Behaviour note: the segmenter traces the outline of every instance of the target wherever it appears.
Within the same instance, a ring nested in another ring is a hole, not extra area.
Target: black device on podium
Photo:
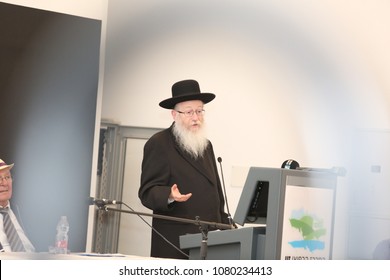
[[[326,249],[321,258],[326,259],[331,259],[331,251],[333,235],[334,204],[338,174],[331,169],[295,169],[250,167],[233,219],[235,223],[244,227],[236,229],[210,232],[208,238],[208,250],[207,259],[285,259],[299,257],[284,251],[289,246],[287,242],[290,229],[286,226],[291,217],[286,212],[291,205],[291,199],[295,199],[292,195],[308,192],[309,197],[318,193],[327,197],[320,206],[320,212],[324,210],[328,218],[328,222],[325,233],[321,230],[321,233],[326,234],[326,241],[321,243]],[[180,245],[182,249],[190,249],[190,259],[198,259],[200,249],[199,245],[201,234],[189,234],[180,236]],[[317,244],[318,240],[314,240],[310,245]],[[301,203],[306,203],[305,197]]]

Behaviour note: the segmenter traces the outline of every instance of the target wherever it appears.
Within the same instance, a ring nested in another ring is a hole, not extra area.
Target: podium
[[[277,260],[332,259],[332,251],[335,198],[338,172],[332,169],[307,169],[296,170],[273,168],[250,167],[248,174],[234,217],[234,222],[244,227],[237,229],[209,232],[207,259],[256,259]],[[180,236],[180,248],[190,250],[190,259],[199,259],[199,253],[201,241],[201,234],[190,234]]]
[[[262,259],[264,258],[263,254],[265,227],[248,227],[246,228],[218,231],[210,231],[208,234],[208,240],[207,259],[212,260],[221,260],[225,259],[234,260],[241,260]],[[189,249],[189,260],[195,260],[200,259],[200,246],[202,239],[202,234],[190,234],[186,235],[180,236],[181,249]]]

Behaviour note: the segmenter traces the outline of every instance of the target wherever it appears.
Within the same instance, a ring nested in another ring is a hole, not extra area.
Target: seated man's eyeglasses
[[[0,176],[0,182],[4,182],[2,181],[5,180],[7,182],[13,179],[12,178],[10,175],[5,175],[7,176],[2,177],[4,176]]]

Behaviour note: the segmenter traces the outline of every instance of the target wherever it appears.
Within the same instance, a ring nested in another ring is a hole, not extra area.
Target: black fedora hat
[[[182,102],[192,100],[201,100],[205,104],[213,100],[216,96],[212,93],[201,93],[198,81],[192,80],[183,80],[175,83],[172,87],[172,97],[164,100],[159,103],[160,106],[166,109],[173,109],[176,104]]]

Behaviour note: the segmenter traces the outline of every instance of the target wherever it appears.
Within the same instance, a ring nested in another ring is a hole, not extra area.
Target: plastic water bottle
[[[57,225],[57,232],[55,242],[55,253],[58,254],[67,254],[68,252],[68,238],[69,224],[66,216],[61,216],[61,217]]]

